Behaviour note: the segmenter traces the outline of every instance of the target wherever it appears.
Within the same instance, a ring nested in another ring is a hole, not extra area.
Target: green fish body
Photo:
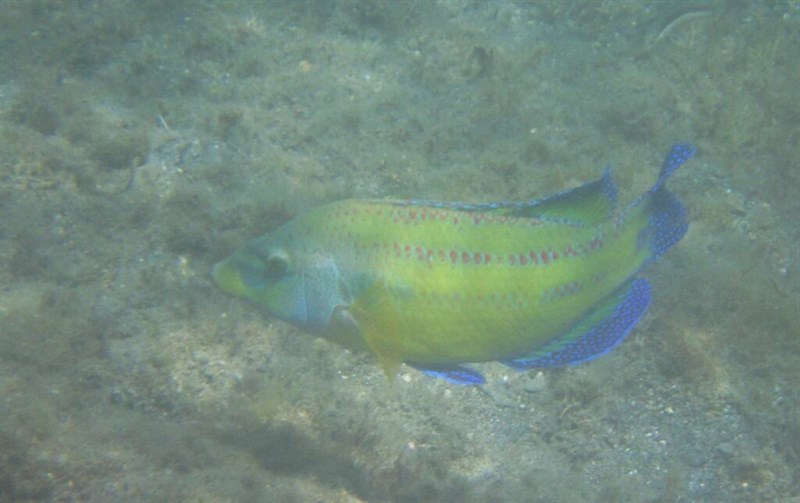
[[[480,384],[484,378],[464,363],[498,361],[519,369],[568,365],[593,359],[615,347],[642,317],[650,300],[650,284],[636,274],[682,238],[687,228],[684,206],[663,186],[669,176],[695,152],[690,145],[674,145],[654,186],[620,213],[615,210],[616,188],[609,170],[600,179],[542,200],[517,203],[472,204],[392,200],[345,200],[321,206],[297,217],[275,231],[254,240],[215,266],[211,275],[222,290],[264,308],[269,313],[305,331],[331,339],[350,348],[372,351],[391,378],[402,362],[456,383]]]

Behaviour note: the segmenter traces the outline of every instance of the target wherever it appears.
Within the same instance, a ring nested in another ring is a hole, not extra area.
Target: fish
[[[614,349],[643,317],[651,299],[652,284],[639,273],[682,239],[689,227],[685,205],[664,186],[673,173],[696,153],[694,145],[678,143],[671,148],[652,187],[620,211],[616,208],[618,190],[609,167],[599,179],[545,198],[516,202],[472,203],[395,199],[347,199],[318,206],[248,243],[214,266],[210,275],[221,291],[249,302],[306,333],[325,338],[352,350],[372,352],[391,381],[404,364],[455,384],[480,385],[487,381],[474,364],[496,361],[518,370],[571,366],[592,360]]]

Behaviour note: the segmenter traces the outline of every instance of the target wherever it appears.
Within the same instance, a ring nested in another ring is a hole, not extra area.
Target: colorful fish
[[[617,189],[608,168],[600,179],[541,200],[512,203],[472,204],[415,200],[346,200],[324,205],[297,217],[275,231],[254,240],[212,268],[213,279],[223,291],[249,301],[302,330],[328,338],[347,347],[371,351],[391,379],[403,363],[453,382],[477,385],[485,382],[483,376],[465,363],[498,361],[517,369],[571,365],[597,358],[619,344],[644,314],[651,297],[650,283],[636,274],[683,238],[688,226],[684,205],[664,187],[666,180],[696,152],[693,146],[681,144],[672,146],[654,186],[619,213],[615,209]]]

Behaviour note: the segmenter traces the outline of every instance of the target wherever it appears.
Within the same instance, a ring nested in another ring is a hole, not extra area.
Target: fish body
[[[690,145],[674,145],[654,186],[622,211],[615,210],[617,190],[609,169],[600,179],[541,200],[512,203],[467,204],[412,200],[345,200],[317,207],[270,233],[252,241],[213,268],[212,276],[223,291],[247,300],[304,331],[326,337],[350,348],[372,351],[391,378],[402,362],[453,382],[479,384],[484,378],[465,363],[499,361],[518,369],[571,365],[592,359],[614,348],[643,316],[650,299],[650,284],[636,274],[681,239],[688,226],[683,205],[663,186],[669,176],[695,152]]]

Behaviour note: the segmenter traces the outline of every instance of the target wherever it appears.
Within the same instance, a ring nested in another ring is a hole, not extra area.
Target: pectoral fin
[[[367,346],[377,358],[388,379],[392,382],[403,360],[403,352],[402,347],[395,336],[400,319],[387,291],[385,285],[377,282],[362,292],[349,309],[351,315],[357,322]]]

